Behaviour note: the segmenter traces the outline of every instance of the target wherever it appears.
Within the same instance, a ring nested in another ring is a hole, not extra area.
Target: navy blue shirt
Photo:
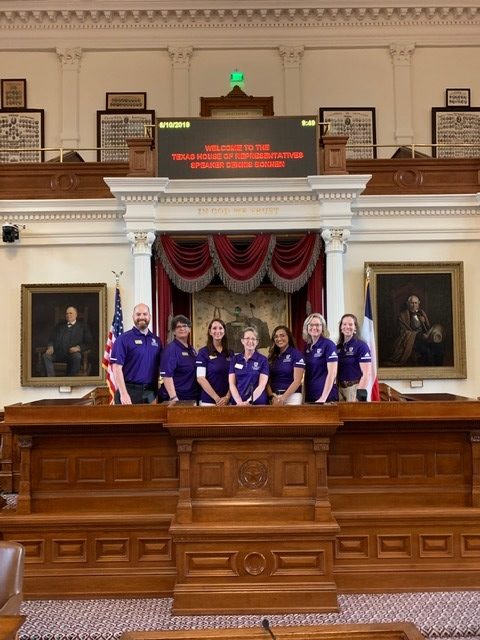
[[[229,388],[229,383],[228,378],[230,365],[230,361],[233,355],[233,351],[224,352],[220,352],[215,349],[211,353],[206,346],[199,350],[196,362],[196,367],[197,377],[205,377],[212,387],[221,398],[227,395]],[[210,396],[201,388],[200,401],[215,404],[215,400]]]
[[[175,387],[176,394],[179,400],[198,400],[198,386],[196,378],[196,362],[197,354],[195,350],[191,345],[186,346],[178,340],[174,338],[165,348],[162,355],[160,367],[160,374],[164,377],[172,377]],[[166,401],[169,397],[163,384],[160,390],[160,398]]]
[[[240,396],[243,401],[248,400],[259,383],[259,378],[262,373],[268,376],[269,372],[269,367],[267,358],[256,350],[250,358],[246,360],[243,353],[235,354],[230,361],[230,373],[236,375],[236,385]],[[269,400],[265,389],[260,396],[254,402],[255,405],[267,405]],[[232,396],[231,404],[236,404]]]
[[[288,346],[283,353],[279,354],[274,361],[270,363],[270,387],[274,393],[283,393],[290,385],[294,379],[294,368],[298,368],[305,369],[305,362],[302,354],[295,347]],[[300,385],[296,392],[301,392],[302,388]]]
[[[354,337],[352,337],[349,341],[337,346],[338,364],[338,371],[337,378],[339,382],[359,380],[362,376],[362,372],[360,367],[360,363],[371,363],[371,355],[368,345],[364,342]]]
[[[314,402],[320,398],[323,392],[328,372],[327,364],[333,362],[337,362],[338,358],[336,350],[336,346],[333,341],[321,336],[315,343],[306,347],[305,352],[305,402]],[[334,383],[326,401],[333,401],[338,400],[338,388]]]
[[[162,350],[162,346],[160,338],[154,335],[149,329],[146,335],[135,327],[118,336],[114,343],[112,350],[110,360],[114,364],[122,365],[122,370],[125,382],[151,385],[156,389],[158,380],[160,360]]]

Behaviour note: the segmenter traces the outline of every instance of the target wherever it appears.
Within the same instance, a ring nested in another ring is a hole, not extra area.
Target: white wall
[[[43,398],[80,397],[86,394],[92,387],[73,387],[70,394],[60,394],[57,387],[20,387],[21,340],[21,284],[32,284],[107,283],[107,325],[111,323],[113,315],[113,305],[115,282],[112,270],[123,273],[120,283],[124,313],[125,327],[131,326],[131,310],[133,306],[133,267],[128,242],[124,244],[114,245],[68,246],[64,245],[34,246],[5,245],[0,246],[0,298],[3,302],[3,311],[0,315],[1,350],[3,363],[0,378],[0,406],[20,402],[27,402]]]

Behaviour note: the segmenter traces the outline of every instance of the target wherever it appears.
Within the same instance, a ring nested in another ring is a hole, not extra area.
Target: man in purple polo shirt
[[[140,303],[134,307],[132,318],[134,325],[131,330],[124,332],[115,341],[110,358],[117,388],[114,399],[116,404],[142,404],[154,402],[157,395],[160,359],[162,348],[161,339],[148,329],[151,318],[150,309],[146,304]]]

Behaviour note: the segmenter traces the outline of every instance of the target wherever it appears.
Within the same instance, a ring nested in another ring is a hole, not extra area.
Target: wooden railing
[[[458,194],[476,193],[480,191],[480,158],[446,159],[423,157],[398,157],[390,159],[347,159],[347,137],[323,136],[320,155],[320,173],[333,175],[368,174],[372,176],[364,192],[365,195]],[[104,177],[151,177],[156,175],[156,154],[152,138],[137,138],[128,140],[129,162],[84,162],[0,163],[0,199],[8,200],[25,199],[59,199],[108,198],[113,196],[104,181]]]

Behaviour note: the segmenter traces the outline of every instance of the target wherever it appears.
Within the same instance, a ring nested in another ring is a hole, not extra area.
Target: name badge
[[[236,363],[234,366],[234,368],[239,369],[243,369],[243,365],[239,363]]]
[[[182,352],[182,356],[187,356],[190,354],[187,352]]]
[[[217,358],[217,356],[215,355],[209,355],[209,359],[212,360]]]
[[[143,341],[139,339],[135,339],[135,344],[142,345],[143,343]]]

